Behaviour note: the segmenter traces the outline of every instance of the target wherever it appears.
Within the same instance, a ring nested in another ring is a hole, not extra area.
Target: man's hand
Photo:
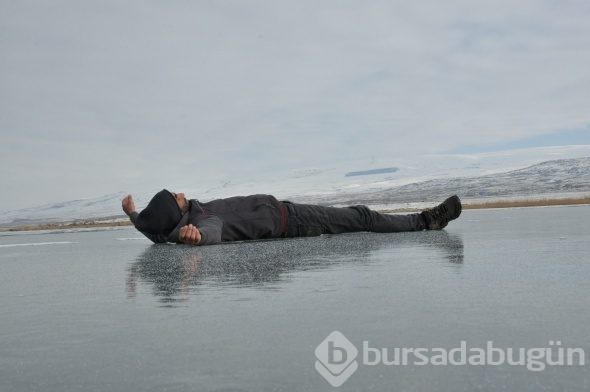
[[[198,228],[191,224],[184,226],[180,229],[179,236],[180,241],[186,244],[193,245],[197,245],[201,240],[201,234]]]
[[[131,195],[128,195],[122,199],[122,208],[125,213],[129,216],[132,213],[136,211],[135,206],[133,199]]]

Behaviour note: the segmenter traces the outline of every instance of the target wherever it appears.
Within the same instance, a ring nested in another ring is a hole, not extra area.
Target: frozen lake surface
[[[413,391],[581,391],[590,389],[590,206],[467,211],[444,231],[394,234],[352,234],[299,239],[228,244],[201,248],[175,245],[153,245],[131,229],[66,233],[0,233],[0,391],[331,391],[335,390],[316,370],[316,347],[334,331],[340,331],[358,350],[358,369],[338,390]],[[543,371],[532,371],[521,365],[391,365],[363,363],[363,341],[373,348],[388,348],[392,360],[394,348],[458,348],[464,340],[468,347],[485,348],[489,340],[497,348],[548,348],[559,340],[561,347],[585,349],[586,365],[548,366]]]

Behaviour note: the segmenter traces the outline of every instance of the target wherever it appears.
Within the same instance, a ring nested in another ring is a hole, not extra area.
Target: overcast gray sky
[[[55,1],[0,0],[0,177],[2,184],[0,210],[26,207],[52,201],[90,197],[120,191],[197,186],[198,182],[258,173],[279,173],[293,168],[332,165],[350,159],[395,158],[412,154],[438,153],[529,140],[548,135],[590,135],[590,2],[586,1],[306,1]]]

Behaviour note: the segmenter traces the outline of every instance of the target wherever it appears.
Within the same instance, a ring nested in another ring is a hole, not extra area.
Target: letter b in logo
[[[328,343],[328,365],[340,365],[346,363],[347,359],[347,353],[344,348],[340,347],[334,347],[334,341],[330,340]]]
[[[315,366],[316,370],[334,387],[339,387],[358,369],[358,363],[354,360],[358,354],[356,347],[339,331],[334,331],[316,348],[315,352],[317,359]]]

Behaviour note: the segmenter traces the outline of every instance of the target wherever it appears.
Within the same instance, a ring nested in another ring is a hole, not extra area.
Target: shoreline
[[[583,196],[581,197],[545,198],[529,199],[496,199],[488,201],[469,199],[462,201],[463,210],[493,209],[512,208],[546,207],[557,206],[567,206],[590,205],[590,196]],[[379,212],[392,213],[400,213],[417,212],[423,210],[418,208],[396,208],[394,209],[384,209],[378,210]]]
[[[487,201],[467,200],[463,201],[463,210],[510,208],[544,207],[553,206],[565,206],[590,205],[590,196],[583,197],[546,198],[544,199],[509,199],[505,200],[499,199]],[[9,227],[0,227],[0,232],[43,231],[79,229],[111,228],[133,226],[128,218],[123,217],[106,221],[103,218],[94,220],[88,219],[67,222],[33,224]],[[420,211],[423,209],[411,208],[395,208],[391,209],[381,209],[375,210],[384,213],[407,213]]]
[[[10,227],[0,227],[0,233],[5,232],[36,231],[44,231],[78,229],[110,228],[131,226],[131,221],[125,221],[103,222],[99,221],[85,220],[82,222],[77,221],[71,222],[47,223],[25,225]]]

